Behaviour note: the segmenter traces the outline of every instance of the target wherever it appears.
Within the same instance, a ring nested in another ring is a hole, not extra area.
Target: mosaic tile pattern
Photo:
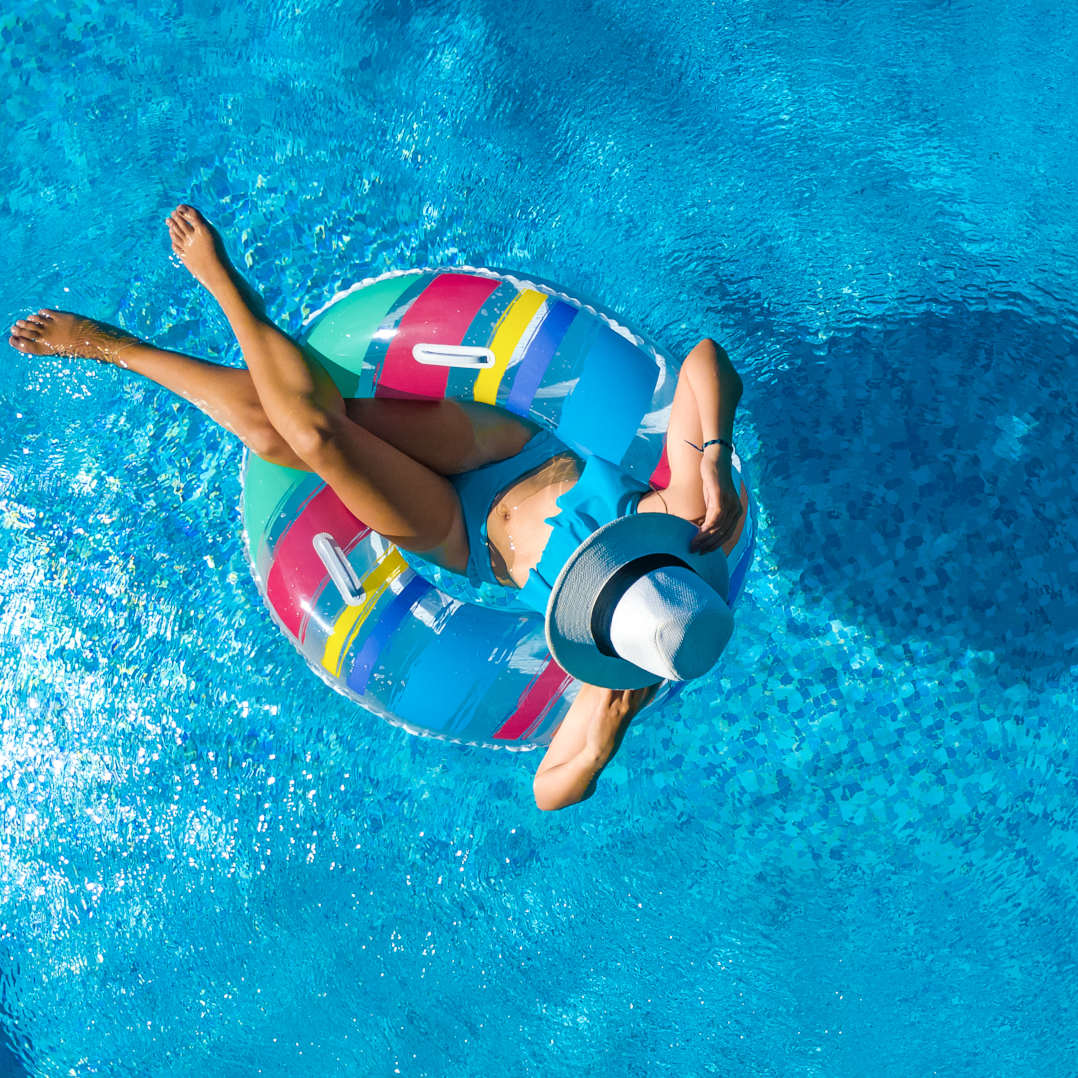
[[[746,378],[737,448],[750,463],[763,517],[755,571],[723,669],[632,729],[594,799],[571,813],[541,817],[529,800],[534,759],[423,742],[351,709],[314,679],[265,617],[241,553],[236,442],[164,392],[95,364],[5,356],[0,393],[0,1073],[16,1075],[541,1074],[848,1076],[1075,1074],[1078,828],[1075,686],[1076,256],[1073,67],[1078,31],[1065,4],[885,5],[605,2],[588,5],[183,5],[183,12],[20,0],[0,15],[0,100],[14,151],[0,159],[0,314],[11,320],[47,302],[110,318],[171,346],[238,363],[220,314],[169,263],[160,219],[180,196],[212,209],[274,313],[291,329],[353,279],[401,266],[471,263],[523,269],[616,309],[672,351],[720,335]]]

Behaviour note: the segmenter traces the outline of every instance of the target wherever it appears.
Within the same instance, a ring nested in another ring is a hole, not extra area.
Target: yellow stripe
[[[407,568],[407,564],[397,549],[393,548],[384,555],[362,581],[365,597],[360,606],[347,606],[339,617],[327,642],[322,661],[324,668],[335,677],[339,677],[344,655],[359,629],[389,584]]]
[[[518,343],[537,312],[547,298],[545,294],[528,289],[520,293],[504,313],[496,328],[490,347],[495,357],[494,365],[483,370],[477,375],[474,388],[474,401],[496,405],[499,386]]]

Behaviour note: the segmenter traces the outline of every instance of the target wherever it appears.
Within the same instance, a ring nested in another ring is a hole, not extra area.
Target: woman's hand
[[[732,534],[743,511],[741,501],[733,480],[729,452],[725,447],[709,448],[702,456],[700,467],[705,505],[705,513],[697,533],[690,545],[690,550],[696,553],[707,553],[720,547]]]
[[[625,690],[595,689],[599,696],[596,702],[594,716],[587,730],[586,743],[588,748],[605,759],[615,751],[629,720],[652,699],[658,688],[658,684],[641,689]]]
[[[611,690],[584,683],[557,731],[535,775],[533,787],[537,807],[545,811],[559,809],[586,799],[594,790],[597,777],[616,751],[633,716],[654,697],[659,685],[637,690]]]

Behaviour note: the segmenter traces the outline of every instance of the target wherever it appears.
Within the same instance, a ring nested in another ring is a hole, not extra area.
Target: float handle
[[[345,603],[350,606],[361,606],[365,598],[365,593],[359,578],[340,547],[331,534],[323,532],[313,536],[312,545]]]
[[[412,348],[413,359],[421,364],[482,370],[493,367],[495,363],[495,355],[490,348],[443,344],[417,343]]]

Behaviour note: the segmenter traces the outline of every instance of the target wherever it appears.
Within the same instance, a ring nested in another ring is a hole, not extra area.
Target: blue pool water
[[[162,218],[182,198],[207,209],[289,328],[353,280],[399,267],[464,263],[520,269],[602,303],[674,352],[709,334],[724,341],[746,382],[736,441],[752,465],[763,523],[755,570],[722,671],[635,725],[592,802],[549,817],[530,804],[535,758],[419,740],[354,709],[315,679],[271,624],[248,574],[239,533],[239,444],[164,390],[91,363],[4,355],[0,385],[0,1075],[383,1075],[1068,1076],[1078,1072],[1078,751],[1075,690],[1076,456],[1078,15],[1045,2],[600,0],[568,3],[185,4],[168,16],[117,4],[15,0],[0,17],[0,106],[9,134],[0,165],[0,316],[9,321],[44,304],[83,310],[175,347],[238,363],[221,315],[169,259]]]

